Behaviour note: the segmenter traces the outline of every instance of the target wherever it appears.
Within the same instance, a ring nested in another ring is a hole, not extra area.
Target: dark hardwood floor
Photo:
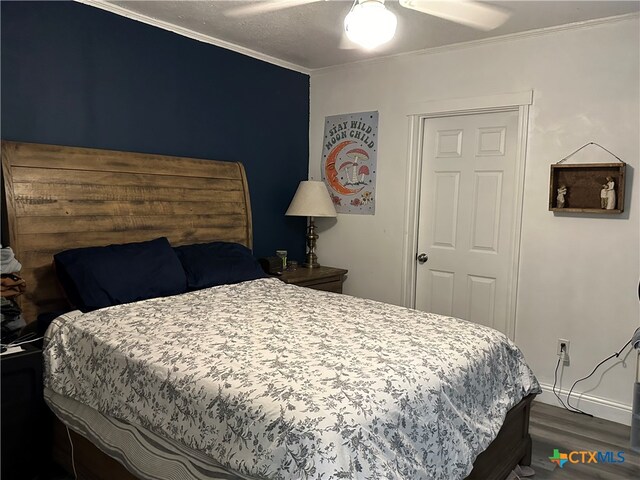
[[[640,479],[640,455],[630,450],[630,427],[609,421],[573,413],[561,408],[533,401],[530,423],[530,431],[533,441],[532,467],[536,473],[532,480],[558,480],[562,479],[581,480],[607,480]],[[574,464],[566,463],[562,469],[548,459],[553,453],[554,449],[558,449],[561,453],[568,453],[572,451],[603,451],[624,452],[624,463],[580,463]]]

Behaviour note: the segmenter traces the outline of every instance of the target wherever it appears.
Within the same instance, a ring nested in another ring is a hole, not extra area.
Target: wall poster
[[[323,143],[322,162],[322,179],[326,184],[337,212],[341,213],[375,215],[375,195],[378,130],[378,111],[373,111],[332,116],[326,117]]]

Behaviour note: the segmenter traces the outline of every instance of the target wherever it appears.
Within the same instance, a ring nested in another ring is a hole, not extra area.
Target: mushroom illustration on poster
[[[322,179],[326,184],[335,207],[338,213],[361,214],[375,215],[375,196],[378,131],[378,111],[373,111],[332,116],[326,117],[323,142],[322,163]]]

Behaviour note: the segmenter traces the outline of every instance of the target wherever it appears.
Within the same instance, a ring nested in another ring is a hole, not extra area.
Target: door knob
[[[418,263],[423,264],[427,262],[428,261],[428,257],[427,254],[423,253],[422,253],[417,256]]]

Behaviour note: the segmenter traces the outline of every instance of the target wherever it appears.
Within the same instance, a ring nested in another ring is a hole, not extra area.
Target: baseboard
[[[631,405],[627,405],[607,399],[587,394],[577,395],[574,390],[571,397],[571,404],[596,417],[622,424],[630,426],[632,417],[632,409]],[[552,391],[552,384],[541,384],[544,393],[537,395],[536,400],[549,405],[562,406]],[[556,387],[556,391],[566,405],[566,400],[567,390],[561,390]]]

